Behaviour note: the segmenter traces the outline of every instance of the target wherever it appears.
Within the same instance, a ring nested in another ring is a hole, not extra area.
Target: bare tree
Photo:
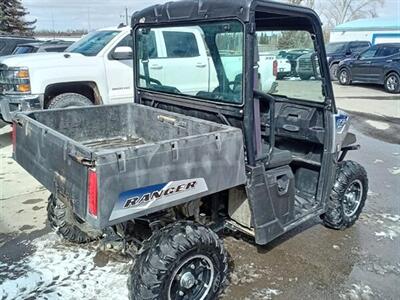
[[[322,15],[326,22],[326,24],[329,28],[333,28],[338,25],[344,23],[354,20],[362,18],[375,17],[377,16],[377,8],[384,5],[385,0],[324,0],[321,4],[321,11]]]

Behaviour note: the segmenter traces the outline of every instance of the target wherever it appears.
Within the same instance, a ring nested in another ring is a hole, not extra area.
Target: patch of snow
[[[364,121],[369,124],[371,126],[376,128],[377,129],[382,130],[386,130],[390,128],[390,125],[388,123],[377,121],[369,120]]]
[[[70,244],[66,245],[53,232],[31,242],[37,251],[20,261],[10,265],[0,262],[0,300],[19,300],[31,298],[40,299],[128,299],[128,291],[126,285],[130,263],[124,262],[109,261],[105,267],[97,267],[92,260],[96,254],[96,250]]]
[[[375,159],[374,164],[381,163],[385,162],[384,161],[380,159]]]
[[[395,167],[388,169],[389,172],[393,175],[400,175],[400,167]]]
[[[367,300],[371,299],[371,300],[375,298],[375,295],[372,290],[368,285],[364,285],[352,284],[350,289],[349,287],[345,293],[339,295],[340,299],[359,300],[357,299],[363,300]]]
[[[264,288],[265,289],[260,289],[256,290],[252,293],[251,298],[247,297],[246,296],[245,300],[268,300],[273,299],[273,296],[277,296],[283,293],[281,291],[276,289]]]

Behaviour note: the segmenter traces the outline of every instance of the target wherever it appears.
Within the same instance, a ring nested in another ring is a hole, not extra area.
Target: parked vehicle
[[[277,63],[277,70],[278,68],[277,75],[277,79],[280,80],[284,78],[292,75],[292,66],[291,62],[287,56],[288,56],[288,53],[285,51],[279,51],[279,54],[278,52],[276,57]]]
[[[21,44],[16,47],[12,54],[13,55],[26,54],[30,53],[51,52],[62,52],[70,46],[73,42],[60,40],[50,40],[48,41],[31,43]]]
[[[374,45],[357,56],[353,58],[346,59],[340,62],[338,74],[339,83],[343,85],[348,85],[356,82],[363,83],[370,83],[383,85],[386,91],[390,93],[400,93],[400,43],[388,43],[386,44],[382,44]]]
[[[94,31],[72,45],[63,53],[38,53],[0,59],[0,99],[1,116],[5,121],[10,122],[15,111],[54,108],[63,108],[71,106],[124,103],[133,101],[132,39],[129,28],[120,26]],[[179,33],[172,29],[166,30],[162,29],[153,31],[150,43],[155,46],[149,54],[149,71],[152,77],[167,84],[179,78],[179,84],[175,87],[184,92],[190,92],[193,88],[190,84],[195,77],[199,83],[207,83],[197,88],[213,91],[218,85],[217,74],[209,56],[202,37],[197,27],[193,26]],[[259,68],[262,90],[269,92],[275,86],[276,73],[274,73],[273,60],[268,56],[264,56]],[[224,49],[223,62],[230,67],[226,70],[228,80],[232,83],[236,80],[235,76],[240,70],[234,69],[238,60],[242,60],[241,53],[242,49],[230,49],[231,45],[221,44]],[[191,70],[188,76],[182,77],[177,67]],[[6,82],[2,78],[9,78]],[[175,65],[178,60],[180,65]]]
[[[48,206],[49,222],[59,235],[70,241],[80,243],[102,238],[109,242],[118,243],[129,254],[132,248],[138,247],[128,281],[129,299],[188,299],[193,300],[216,299],[225,285],[228,273],[228,257],[221,240],[216,233],[225,229],[240,232],[254,238],[256,244],[263,245],[319,215],[329,228],[342,229],[352,226],[359,217],[367,197],[368,181],[364,168],[355,162],[343,160],[349,150],[357,149],[355,136],[349,133],[349,116],[337,111],[325,53],[321,23],[316,13],[311,9],[275,2],[248,0],[235,1],[227,0],[191,0],[153,6],[133,14],[132,22],[136,53],[134,57],[135,103],[19,113],[14,117],[13,132],[14,158],[52,193]],[[283,33],[298,31],[319,49],[317,55],[321,65],[321,81],[285,81],[277,93],[269,94],[258,90],[261,77],[259,70],[260,57],[256,52],[258,31],[267,32],[268,36],[277,31]],[[207,88],[209,77],[192,74],[193,69],[185,66],[194,50],[187,45],[193,26],[200,31],[216,70],[218,86],[211,90]],[[154,57],[165,45],[162,40],[153,37],[168,32],[187,33],[174,39],[175,70],[164,65],[162,70],[170,70],[160,79],[154,78]],[[225,45],[233,43],[241,50],[234,59],[224,60]],[[179,88],[182,78],[188,81]]]
[[[346,58],[354,57],[362,52],[371,46],[371,43],[368,41],[348,41],[346,42],[340,42],[328,43],[326,46],[327,58],[330,69],[331,79],[333,80],[337,80],[337,71],[340,61]]]
[[[11,55],[15,49],[19,44],[30,43],[39,42],[39,41],[33,38],[26,37],[8,36],[0,35],[0,57],[2,56]]]
[[[295,49],[283,50],[282,56],[286,58],[290,62],[291,68],[290,76],[294,77],[298,77],[297,70],[298,58],[302,55],[313,52],[311,51],[313,50],[304,48],[305,49]]]
[[[301,80],[309,80],[312,78],[318,78],[320,72],[315,52],[309,52],[311,53],[304,54],[299,57],[297,61],[296,70],[297,75],[299,76]]]

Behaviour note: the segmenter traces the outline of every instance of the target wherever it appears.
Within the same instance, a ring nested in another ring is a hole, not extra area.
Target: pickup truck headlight
[[[28,68],[20,67],[8,67],[4,65],[0,65],[0,94],[29,94],[31,91],[30,79],[29,72]]]

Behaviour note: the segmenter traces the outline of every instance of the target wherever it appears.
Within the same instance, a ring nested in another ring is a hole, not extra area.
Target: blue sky
[[[117,25],[125,20],[125,7],[127,7],[130,15],[135,11],[150,5],[165,2],[165,0],[22,0],[23,5],[30,11],[30,17],[38,20],[36,25],[38,29],[53,29],[57,30],[76,29],[94,29],[104,27]],[[384,7],[379,9],[379,16],[396,16],[400,18],[400,0],[386,0]]]

